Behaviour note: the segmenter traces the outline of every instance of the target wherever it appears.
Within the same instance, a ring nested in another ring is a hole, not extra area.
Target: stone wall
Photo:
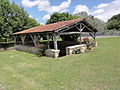
[[[39,52],[38,48],[32,46],[28,46],[18,45],[14,45],[15,49],[17,50],[26,52],[35,54],[39,53]]]
[[[15,50],[15,48],[14,47],[10,47],[8,48],[0,48],[0,52],[8,50]]]
[[[82,44],[78,45],[70,46],[66,47],[66,55],[72,55],[73,54],[73,50],[80,50],[81,53],[85,53],[85,52],[87,49],[87,45],[85,44]]]
[[[45,49],[45,54],[46,56],[55,58],[59,57],[59,54],[60,50],[51,49],[47,49],[46,51]]]

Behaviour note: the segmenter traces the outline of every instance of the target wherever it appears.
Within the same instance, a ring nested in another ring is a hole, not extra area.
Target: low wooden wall
[[[28,46],[18,45],[14,45],[15,49],[17,50],[26,52],[35,54],[39,53],[39,52],[38,48],[32,46]]]

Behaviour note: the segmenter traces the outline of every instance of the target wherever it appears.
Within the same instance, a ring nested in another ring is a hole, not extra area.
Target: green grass
[[[77,55],[67,56],[60,58],[57,59],[45,57],[38,57],[35,55],[23,52],[17,51],[10,51],[0,52],[0,90],[3,86],[5,90],[120,90],[120,38],[99,38],[101,39],[97,39],[98,43],[98,47],[94,48],[91,52]]]

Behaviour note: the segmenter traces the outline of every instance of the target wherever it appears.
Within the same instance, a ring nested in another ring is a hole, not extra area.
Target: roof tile
[[[34,27],[29,29],[18,32],[14,33],[14,35],[17,34],[22,34],[31,33],[42,32],[51,31],[55,31],[63,27],[70,25],[70,24],[84,20],[86,18],[77,18],[79,19],[75,19],[67,21],[58,22],[54,23],[41,26]]]

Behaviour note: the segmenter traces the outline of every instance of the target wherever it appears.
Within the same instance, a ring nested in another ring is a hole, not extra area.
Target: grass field
[[[101,38],[97,39],[98,43],[98,47],[93,49],[92,52],[77,55],[67,56],[60,58],[56,59],[45,57],[38,57],[35,55],[23,52],[17,51],[10,51],[0,52],[0,90],[51,90],[120,90],[120,39],[119,37],[117,38]]]

